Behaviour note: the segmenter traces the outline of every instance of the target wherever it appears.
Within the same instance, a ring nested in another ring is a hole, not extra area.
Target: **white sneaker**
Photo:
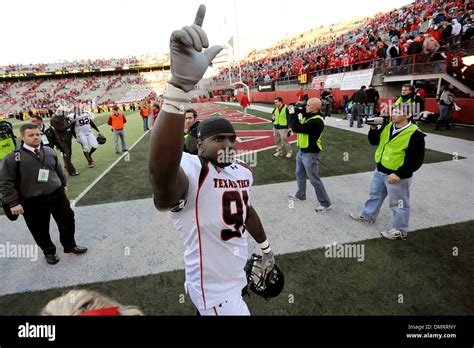
[[[300,201],[302,200],[296,197],[296,196],[292,194],[288,194],[288,196],[291,200],[296,201]]]
[[[286,158],[291,158],[292,156],[292,152],[288,152],[286,155]]]
[[[321,206],[321,205],[317,207],[316,207],[315,211],[318,212],[322,212],[322,213],[326,212],[332,208],[332,205],[327,207]]]
[[[282,157],[283,155],[283,153],[279,152],[277,152],[273,154],[273,156],[278,157]]]
[[[381,232],[382,237],[392,240],[398,239],[405,240],[407,239],[407,235],[405,235],[400,231],[394,228],[393,228],[388,231],[385,231]]]
[[[369,220],[365,218],[360,215],[355,213],[351,213],[350,216],[353,219],[359,222],[363,222],[371,224],[374,224],[375,222],[376,221]]]

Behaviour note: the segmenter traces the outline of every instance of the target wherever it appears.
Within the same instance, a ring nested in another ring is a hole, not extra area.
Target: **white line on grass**
[[[71,207],[73,207],[74,208],[79,201],[108,173],[122,160],[122,158],[126,156],[130,150],[132,150],[144,137],[149,131],[148,129],[139,139],[138,138],[135,142],[128,150],[128,151],[124,153],[113,163],[98,177],[83,191],[74,199],[70,201]]]

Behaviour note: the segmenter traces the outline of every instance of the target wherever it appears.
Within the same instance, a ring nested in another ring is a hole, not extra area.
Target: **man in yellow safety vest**
[[[275,108],[272,113],[273,126],[274,130],[275,145],[277,146],[277,150],[274,156],[279,157],[284,156],[283,152],[283,148],[285,148],[287,153],[286,155],[287,159],[292,157],[292,150],[291,146],[288,142],[288,137],[290,132],[289,127],[289,117],[287,109],[287,105],[283,104],[283,99],[280,97],[276,97],[274,101],[275,105]]]
[[[319,170],[322,148],[321,135],[324,129],[324,121],[320,114],[322,104],[320,99],[316,98],[310,98],[304,108],[299,110],[292,105],[288,106],[291,119],[290,124],[291,129],[297,133],[297,143],[299,150],[296,159],[296,176],[298,189],[295,194],[289,194],[289,197],[294,200],[306,200],[306,178],[313,185],[317,199],[319,203],[315,210],[320,213],[327,212],[331,207],[331,202],[322,181],[319,176]]]
[[[360,222],[374,223],[378,216],[381,207],[386,197],[389,197],[389,206],[393,212],[392,228],[381,233],[384,238],[405,240],[408,234],[410,209],[409,190],[413,173],[420,168],[423,163],[425,148],[424,134],[419,130],[418,126],[411,121],[413,114],[407,112],[407,108],[397,107],[392,111],[391,122],[379,129],[376,125],[372,125],[368,135],[369,141],[372,145],[378,145],[375,155],[376,169],[373,176],[368,199],[361,214],[350,213],[351,218]]]

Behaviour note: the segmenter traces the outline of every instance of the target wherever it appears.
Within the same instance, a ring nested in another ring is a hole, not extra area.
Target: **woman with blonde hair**
[[[132,306],[125,306],[94,291],[86,290],[70,290],[62,296],[52,300],[45,306],[41,312],[41,315],[62,315],[85,316],[140,316],[144,313],[137,308]]]

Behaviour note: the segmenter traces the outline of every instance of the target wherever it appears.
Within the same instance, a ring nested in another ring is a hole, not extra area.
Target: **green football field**
[[[149,135],[146,135],[130,153],[129,161],[122,161],[110,172],[79,202],[77,206],[145,198],[151,197],[151,187],[148,175],[147,157],[149,144]],[[340,175],[370,171],[374,169],[374,162],[373,157],[375,148],[368,143],[367,136],[330,127],[326,127],[323,136],[324,150],[320,173],[322,177]],[[269,149],[257,153],[257,166],[253,168],[255,185],[268,184],[295,180],[295,159],[277,158],[273,157],[274,149]],[[425,163],[431,163],[452,160],[451,155],[427,149],[425,157]],[[269,124],[247,125],[239,124],[235,125],[236,130],[271,130],[273,125]],[[249,114],[260,117],[270,119],[268,114],[253,110]],[[134,178],[127,181],[127,190],[122,189],[123,185],[120,179],[121,177]],[[222,109],[240,109],[232,106],[221,106]],[[350,161],[344,160],[344,153],[350,154]],[[294,153],[296,153],[296,144],[293,144]]]
[[[285,287],[281,295],[268,301],[254,295],[244,297],[252,314],[259,315],[474,315],[474,298],[472,294],[474,267],[474,240],[472,236],[474,221],[422,230],[412,234],[409,241],[396,243],[380,239],[369,240],[357,243],[365,246],[365,262],[359,262],[355,259],[326,257],[326,249],[319,249],[276,256],[276,261],[285,274]],[[139,306],[147,315],[194,315],[195,310],[189,298],[183,294],[184,270],[63,288],[0,296],[0,315],[35,315],[51,300],[74,288],[96,290],[111,297],[124,304]],[[450,245],[459,245],[459,255],[454,257],[452,248],[445,243],[449,237]]]
[[[407,242],[395,242],[379,239],[367,240],[355,243],[365,247],[365,259],[362,263],[352,258],[328,258],[324,248],[278,255],[275,260],[284,272],[286,285],[283,294],[272,300],[266,301],[255,295],[244,297],[252,314],[260,315],[474,315],[474,299],[472,295],[474,267],[474,240],[472,236],[474,225],[471,221],[421,230],[411,234]],[[189,298],[183,295],[184,270],[169,272],[96,283],[0,296],[0,315],[16,315],[37,314],[46,303],[71,288],[84,288],[96,290],[124,304],[139,306],[148,315],[193,315],[195,310]],[[142,120],[138,113],[127,113],[128,121],[126,129],[127,146],[130,150],[128,156],[124,157],[78,202],[77,206],[102,204],[152,197],[147,165],[150,133],[143,136]],[[368,143],[366,136],[341,129],[326,127],[323,135],[324,151],[320,176],[325,177],[372,171],[374,167],[373,155],[375,148]],[[77,142],[73,146],[73,162],[81,175],[69,179],[69,198],[74,199],[115,162],[120,156],[115,154],[110,127],[105,124],[107,115],[95,119],[101,130],[107,137],[107,142],[94,155],[96,167],[90,170]],[[294,181],[295,161],[291,159],[273,157],[274,148],[258,152],[258,164],[254,169],[255,184],[260,185],[290,181]],[[426,149],[425,164],[453,160],[451,155]],[[271,124],[257,125],[244,125],[238,124],[236,130],[271,130]],[[252,110],[249,114],[269,119],[268,114]],[[344,161],[344,153],[349,153],[351,161]],[[452,245],[460,247],[457,253],[453,252]],[[232,106],[219,106],[225,108],[240,109]]]

